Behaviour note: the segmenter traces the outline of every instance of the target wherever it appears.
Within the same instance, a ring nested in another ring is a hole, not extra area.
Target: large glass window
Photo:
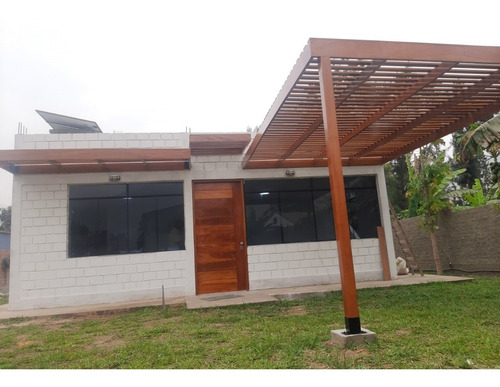
[[[177,250],[185,249],[184,238],[183,182],[162,183],[121,184],[99,185],[77,185],[69,187],[69,242],[68,257],[75,257]]]
[[[247,232],[247,241],[249,245],[271,244],[316,241],[335,240],[335,232],[333,222],[331,193],[328,178],[314,178],[312,179],[261,180],[249,180],[245,182],[245,197]],[[371,238],[377,238],[377,233],[376,227],[381,225],[375,176],[344,177],[347,204],[352,239]]]

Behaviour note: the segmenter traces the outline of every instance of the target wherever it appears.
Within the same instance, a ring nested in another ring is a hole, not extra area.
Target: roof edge
[[[311,56],[324,56],[350,58],[348,57],[358,58],[365,57],[373,59],[417,60],[434,61],[438,61],[486,63],[500,63],[500,47],[496,46],[488,46],[466,45],[434,43],[401,42],[393,41],[363,40],[332,39],[319,38],[310,38],[308,45],[310,46]]]

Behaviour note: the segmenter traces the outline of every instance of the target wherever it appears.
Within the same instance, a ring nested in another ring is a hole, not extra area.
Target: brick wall
[[[500,225],[500,212],[496,211],[490,206],[484,206],[461,211],[446,211],[440,214],[438,224],[439,228],[436,233],[443,270],[454,272],[500,272],[500,239],[499,235]],[[415,255],[424,270],[435,270],[435,266],[428,234],[425,230],[418,227],[419,218],[401,219],[401,223],[406,233]],[[396,255],[401,255],[396,242]]]

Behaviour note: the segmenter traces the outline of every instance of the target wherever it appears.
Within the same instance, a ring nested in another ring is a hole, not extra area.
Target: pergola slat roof
[[[310,39],[266,117],[244,158],[243,167],[251,168],[325,166],[327,161],[319,78],[319,57],[329,57],[335,93],[336,114],[343,165],[380,165],[476,121],[489,118],[500,109],[500,48],[433,44],[321,39]]]

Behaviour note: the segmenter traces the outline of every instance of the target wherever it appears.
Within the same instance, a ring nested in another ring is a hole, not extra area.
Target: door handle
[[[240,250],[243,250],[244,248],[244,243],[242,240],[240,243]]]

